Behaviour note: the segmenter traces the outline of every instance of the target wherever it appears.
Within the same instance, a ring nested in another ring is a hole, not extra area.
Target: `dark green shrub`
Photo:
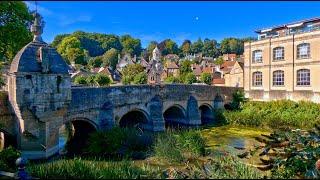
[[[4,149],[1,151],[0,152],[0,170],[7,171],[11,171],[11,172],[15,171],[16,167],[15,163],[16,159],[20,157],[20,152],[16,150],[16,149],[11,146],[8,146],[10,147]]]

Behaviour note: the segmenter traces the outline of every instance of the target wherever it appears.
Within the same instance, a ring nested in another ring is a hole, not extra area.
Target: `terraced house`
[[[310,100],[316,102],[320,102],[320,18],[310,19],[286,24],[265,29],[257,30],[259,40],[245,43],[244,57],[244,88],[246,96],[254,100],[262,100],[289,99],[297,101],[302,100]]]

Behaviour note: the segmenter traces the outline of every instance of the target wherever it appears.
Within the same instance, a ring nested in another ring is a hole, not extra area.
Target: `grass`
[[[320,105],[315,103],[302,101],[300,102],[295,102],[288,100],[278,100],[280,101],[260,102],[248,102],[244,103],[241,110],[230,111],[226,111],[222,112],[223,117],[228,124],[237,125],[241,125],[255,127],[265,127],[273,129],[286,128],[304,128],[308,129],[313,128],[315,124],[320,123]]]

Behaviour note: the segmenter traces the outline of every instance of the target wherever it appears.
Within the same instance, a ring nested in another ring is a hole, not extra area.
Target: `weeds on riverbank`
[[[320,123],[320,105],[315,103],[302,101],[300,102],[295,102],[288,100],[278,100],[280,101],[260,102],[247,102],[243,104],[241,109],[232,111],[228,110],[221,112],[223,117],[228,124],[241,125],[256,127],[268,127],[273,129],[286,128],[304,128],[311,129],[315,124]]]

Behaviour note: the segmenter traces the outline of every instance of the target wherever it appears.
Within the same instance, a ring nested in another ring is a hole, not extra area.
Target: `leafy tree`
[[[224,62],[223,57],[221,56],[217,58],[214,62],[214,64],[218,65],[222,65]]]
[[[2,1],[0,7],[0,61],[4,60],[5,61],[11,61],[17,52],[24,46],[32,40],[32,35],[29,30],[29,26],[33,19],[31,14],[30,14],[26,5],[24,2],[12,1]]]
[[[197,81],[196,77],[193,73],[190,73],[186,74],[186,75],[184,83],[189,84],[196,83]]]
[[[52,43],[51,42],[51,46],[57,48],[60,43],[61,43],[64,38],[70,36],[70,34],[62,34],[55,36],[55,37]]]
[[[179,49],[177,44],[172,40],[171,39],[167,39],[163,41],[159,44],[161,52],[162,55],[173,54],[177,54],[179,53]]]
[[[95,83],[99,86],[106,86],[110,85],[111,81],[111,80],[107,75],[101,74],[96,74],[94,79]]]
[[[192,72],[191,65],[191,61],[186,60],[182,62],[179,68],[180,73],[181,75],[186,74],[190,72]]]
[[[76,84],[88,85],[86,78],[87,77],[81,76],[77,76],[74,81],[75,85]]]
[[[131,56],[136,55],[140,55],[142,50],[141,46],[141,42],[140,39],[135,39],[133,38],[129,35],[123,35],[122,37],[121,35],[120,41],[123,47],[123,53],[129,53]]]
[[[152,56],[152,53],[155,48],[156,47],[158,43],[155,41],[151,41],[148,46],[147,49],[147,54],[148,56]]]
[[[192,44],[191,48],[193,53],[201,53],[203,48],[203,43],[200,37],[197,41]]]
[[[123,85],[127,85],[130,84],[130,78],[127,76],[122,76],[122,79],[121,80]]]
[[[140,64],[130,64],[126,66],[122,71],[123,78],[127,78],[126,81],[128,81],[130,84],[134,79],[134,77],[138,74],[145,71],[144,70],[144,69],[142,65]]]
[[[183,54],[184,55],[192,53],[191,52],[191,41],[189,40],[184,40],[184,41],[181,46],[180,49]]]
[[[212,77],[210,73],[203,72],[201,75],[201,81],[209,85],[211,85],[212,81]]]
[[[226,38],[221,41],[221,52],[224,54],[232,53],[236,53],[238,55],[243,54],[244,48],[244,43],[241,39],[233,38]]]
[[[95,75],[91,75],[87,77],[86,78],[87,85],[95,85],[96,81],[95,83]]]
[[[172,83],[170,84],[175,83],[180,83],[180,82],[179,78],[172,76],[168,76],[164,81],[167,83]]]
[[[116,66],[118,62],[118,51],[115,49],[113,48],[109,50],[103,55],[103,66],[107,66],[110,65],[110,66],[113,70],[116,69]]]
[[[203,55],[205,56],[214,57],[218,57],[220,54],[220,52],[217,46],[218,45],[216,40],[210,40],[206,38],[203,43]]]
[[[135,84],[146,84],[147,82],[147,76],[146,72],[141,72],[135,76],[133,82]]]
[[[85,52],[83,48],[82,49],[80,41],[78,38],[71,36],[67,36],[69,37],[64,38],[61,43],[58,47],[57,50],[62,56],[69,64],[72,63],[85,65],[86,64],[85,59]]]
[[[103,57],[102,56],[98,56],[96,57],[91,57],[88,63],[88,65],[90,68],[94,68],[101,67],[101,66],[103,62]]]

